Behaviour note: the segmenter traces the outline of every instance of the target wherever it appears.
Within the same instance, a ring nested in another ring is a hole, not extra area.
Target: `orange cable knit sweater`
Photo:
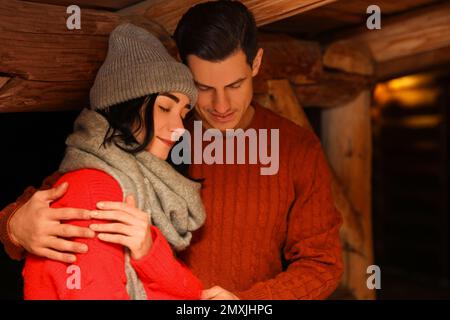
[[[205,205],[207,216],[205,225],[194,233],[191,245],[179,256],[200,280],[206,288],[213,285],[218,285],[236,294],[243,299],[323,299],[330,295],[339,283],[343,270],[339,229],[342,222],[340,215],[333,204],[329,169],[318,138],[308,130],[300,127],[268,110],[255,105],[255,113],[249,128],[260,129],[279,129],[279,172],[275,175],[260,175],[260,164],[194,164],[189,167],[192,178],[203,178],[202,198]],[[27,201],[34,190],[30,189],[17,202],[4,209],[0,219],[0,236],[10,257],[21,258],[21,249],[13,245],[7,234],[7,222],[14,209]],[[47,180],[46,185],[58,178],[57,172]]]

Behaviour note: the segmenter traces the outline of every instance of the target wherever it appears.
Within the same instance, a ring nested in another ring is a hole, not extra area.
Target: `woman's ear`
[[[252,77],[254,77],[258,74],[262,61],[263,53],[263,49],[261,48],[259,48],[253,61],[252,68]]]

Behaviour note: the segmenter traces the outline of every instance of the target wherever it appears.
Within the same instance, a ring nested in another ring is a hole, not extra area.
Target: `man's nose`
[[[214,109],[217,113],[224,114],[228,113],[230,110],[230,106],[228,98],[224,91],[220,92],[218,92],[215,94],[213,107],[214,107]]]

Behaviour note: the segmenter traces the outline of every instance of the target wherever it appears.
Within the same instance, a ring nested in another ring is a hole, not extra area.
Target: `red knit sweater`
[[[92,239],[76,239],[88,245],[89,251],[83,254],[77,254],[76,269],[67,264],[54,261],[31,255],[27,256],[25,266],[23,270],[25,299],[129,299],[126,289],[126,283],[124,251],[122,246],[101,241],[96,237]],[[186,267],[176,260],[165,238],[157,228],[153,226],[151,228],[153,243],[149,253],[140,260],[131,259],[131,263],[143,285],[149,299],[199,299],[202,288],[201,283]],[[115,179],[101,171],[90,169],[84,169],[71,172],[64,175],[58,180],[57,185],[67,181],[70,187],[65,195],[50,206],[54,208],[71,207],[95,210],[98,201],[122,201],[123,197],[121,188]],[[87,226],[93,223],[108,223],[107,220],[94,220],[70,221],[70,225]],[[79,288],[75,287],[78,274],[80,279]],[[77,275],[74,270],[80,270]]]
[[[260,168],[268,166],[252,164],[194,164],[189,167],[192,178],[204,179],[202,196],[207,215],[206,224],[193,234],[191,245],[180,256],[194,273],[201,279],[205,287],[217,285],[235,293],[242,299],[323,299],[330,295],[338,285],[343,271],[339,233],[341,222],[340,214],[335,208],[331,193],[331,182],[329,169],[318,138],[310,130],[302,128],[266,109],[255,104],[256,108],[249,129],[279,129],[279,172],[274,175],[261,175]]]
[[[202,191],[207,217],[205,225],[194,233],[191,245],[179,256],[201,280],[205,288],[214,285],[219,285],[245,299],[323,299],[330,295],[338,285],[343,269],[339,231],[342,219],[333,204],[329,169],[318,139],[311,131],[302,128],[264,108],[256,106],[250,129],[280,129],[279,173],[272,176],[261,176],[259,165],[245,165],[195,164],[190,167],[192,177],[205,179]],[[7,232],[7,221],[14,211],[28,200],[35,190],[30,188],[14,203],[5,208],[0,216],[0,237],[9,255],[17,260],[21,257],[23,249],[13,244]],[[44,182],[43,188],[48,188],[61,174],[55,173]]]

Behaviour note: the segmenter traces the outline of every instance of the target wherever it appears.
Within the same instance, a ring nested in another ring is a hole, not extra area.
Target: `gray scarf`
[[[66,140],[67,149],[59,170],[63,173],[79,169],[88,168],[101,170],[107,173],[117,180],[122,189],[124,196],[131,195],[135,196],[138,208],[148,213],[151,217],[152,224],[159,228],[162,233],[175,250],[182,250],[188,246],[192,236],[191,232],[199,228],[205,220],[205,212],[199,193],[200,185],[186,178],[174,170],[167,162],[156,157],[146,151],[133,155],[122,150],[113,144],[102,145],[108,126],[106,119],[95,111],[84,109],[77,118],[74,125],[74,131]],[[130,298],[139,300],[147,298],[145,291],[135,271],[130,264],[130,253],[125,249],[125,270],[127,277],[127,290]]]

